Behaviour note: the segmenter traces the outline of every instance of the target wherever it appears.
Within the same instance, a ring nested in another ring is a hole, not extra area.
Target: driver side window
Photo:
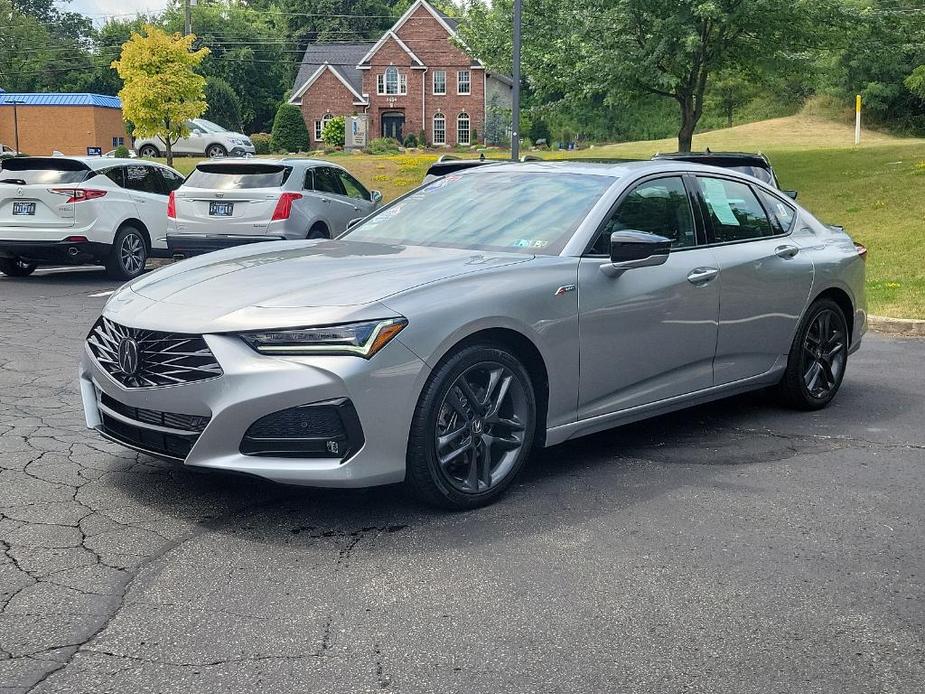
[[[695,228],[689,198],[681,177],[674,176],[645,181],[632,190],[621,202],[592,248],[592,254],[610,255],[610,237],[615,231],[632,230],[653,234],[670,239],[672,249],[696,246]]]

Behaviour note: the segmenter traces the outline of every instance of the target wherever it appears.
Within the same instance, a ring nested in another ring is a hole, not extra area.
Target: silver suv
[[[278,160],[264,159],[226,159],[199,163],[179,190],[172,194],[168,206],[167,246],[174,256],[191,256],[221,248],[260,241],[292,239],[330,238],[344,232],[351,223],[365,217],[377,208],[383,197],[378,191],[370,191],[342,167],[328,162],[308,159],[287,158]]]

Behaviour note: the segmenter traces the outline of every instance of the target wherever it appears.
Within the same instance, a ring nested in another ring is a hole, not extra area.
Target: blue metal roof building
[[[118,109],[122,108],[121,100],[116,96],[112,96],[88,93],[15,93],[5,92],[0,88],[0,106],[9,105],[14,101],[21,102],[17,105],[28,106],[91,106]]]

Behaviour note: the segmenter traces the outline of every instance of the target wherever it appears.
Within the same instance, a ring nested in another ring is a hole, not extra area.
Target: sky
[[[146,12],[161,11],[167,6],[169,0],[73,0],[68,3],[58,1],[58,5],[71,11],[76,11],[89,16],[95,20],[99,20],[103,15],[126,15]]]

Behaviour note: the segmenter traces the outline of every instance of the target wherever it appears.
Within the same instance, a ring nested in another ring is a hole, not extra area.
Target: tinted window
[[[178,189],[184,182],[183,177],[176,173],[168,169],[161,168],[159,171],[162,177],[165,186],[168,193]]]
[[[759,194],[769,215],[771,223],[775,230],[775,233],[788,233],[792,227],[796,216],[794,208],[773,195],[759,189]]]
[[[303,187],[305,190],[314,191],[314,174],[312,169],[306,170],[305,177]]]
[[[210,164],[199,164],[186,181],[189,187],[218,190],[230,190],[264,188],[280,188],[286,181],[291,171],[291,167],[269,164]]]
[[[750,187],[745,184],[725,179],[696,177],[702,193],[710,220],[712,224],[713,238],[715,242],[728,242],[752,239],[773,235],[773,231],[764,210]]]
[[[362,184],[361,184],[347,172],[338,170],[339,177],[342,185],[347,195],[352,198],[358,199],[369,200],[371,196]]]
[[[612,176],[570,173],[541,173],[486,167],[475,172],[445,176],[399,199],[347,232],[350,240],[483,250],[500,250],[530,254],[555,254],[560,252],[590,211],[615,180]]]
[[[341,195],[347,195],[341,183],[338,173],[335,169],[328,167],[319,167],[314,170],[314,175],[315,191]]]
[[[107,169],[98,172],[98,175],[103,175],[110,179],[112,182],[121,187],[125,187],[124,167],[114,167]]]
[[[691,247],[696,244],[695,228],[688,196],[681,177],[669,177],[656,179],[642,183],[632,190],[622,201],[595,244],[591,252],[601,254],[610,254],[610,237],[613,232],[624,230],[635,230],[657,235],[671,239],[673,248]]]
[[[142,165],[129,165],[125,167],[125,188],[136,191],[158,194],[163,194],[162,185],[157,172],[154,167]]]
[[[91,173],[86,165],[78,161],[60,158],[23,157],[19,158],[5,159],[0,166],[0,183],[9,183],[21,185],[43,184],[69,184],[83,182]]]

